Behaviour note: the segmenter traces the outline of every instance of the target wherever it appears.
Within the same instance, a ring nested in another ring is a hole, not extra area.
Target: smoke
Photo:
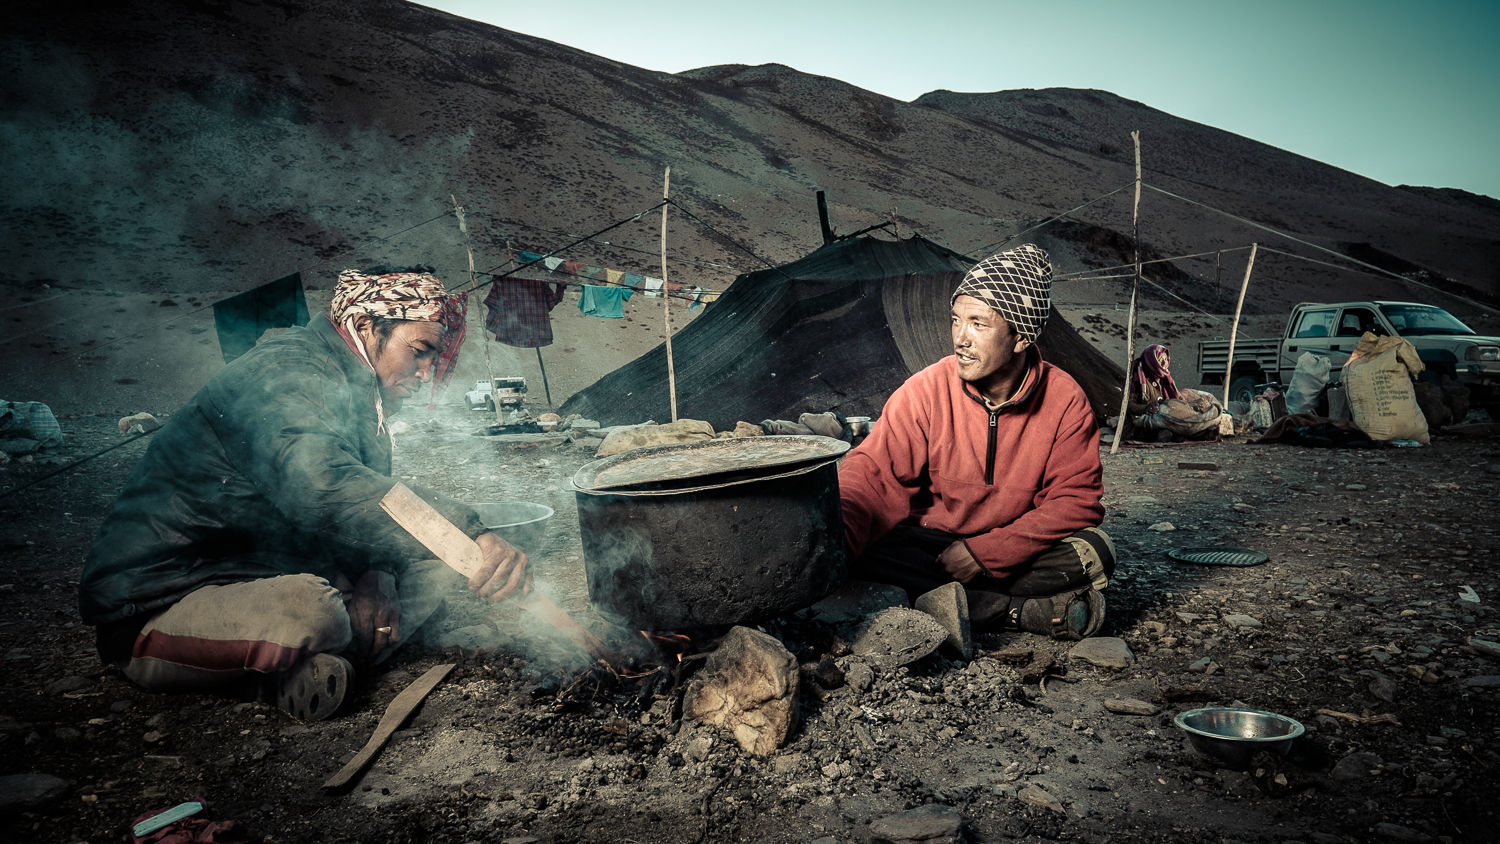
[[[11,51],[0,126],[0,175],[8,189],[0,199],[0,219],[5,220],[9,270],[14,276],[127,286],[145,276],[170,289],[199,290],[212,278],[215,289],[240,290],[293,271],[326,264],[329,277],[345,264],[426,262],[454,271],[468,266],[456,225],[449,219],[388,237],[450,210],[456,175],[465,172],[473,136],[393,137],[377,124],[322,126],[310,122],[293,79],[269,87],[259,80],[205,75],[138,103],[100,102],[102,74],[110,72],[95,59],[57,46],[39,47],[7,39],[0,46]]]

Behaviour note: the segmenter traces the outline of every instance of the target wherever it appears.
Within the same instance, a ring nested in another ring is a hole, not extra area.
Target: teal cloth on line
[[[583,285],[579,306],[581,314],[604,318],[620,318],[624,316],[623,303],[630,298],[634,291],[628,288],[590,285]]]
[[[213,305],[216,327],[224,360],[227,363],[252,349],[266,329],[305,325],[310,317],[301,280],[300,273],[294,273],[251,290],[217,302]]]

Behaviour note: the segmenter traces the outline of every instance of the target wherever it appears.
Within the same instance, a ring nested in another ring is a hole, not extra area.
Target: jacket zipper
[[[984,479],[986,484],[993,484],[997,441],[997,420],[999,409],[989,410],[989,428]]]

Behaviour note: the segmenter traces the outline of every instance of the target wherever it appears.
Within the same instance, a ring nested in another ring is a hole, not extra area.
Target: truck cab
[[[1325,305],[1304,303],[1295,308],[1289,321],[1280,348],[1277,367],[1283,382],[1289,380],[1301,355],[1310,352],[1330,360],[1334,372],[1341,370],[1365,332],[1374,332],[1378,337],[1396,333],[1373,301]]]
[[[1443,308],[1419,303],[1377,300],[1336,303],[1300,303],[1292,309],[1281,338],[1241,340],[1236,344],[1232,363],[1228,358],[1227,341],[1211,340],[1200,343],[1200,371],[1204,384],[1223,384],[1225,374],[1229,374],[1231,399],[1247,399],[1252,385],[1262,382],[1289,382],[1299,359],[1307,351],[1331,360],[1330,378],[1337,380],[1364,333],[1371,332],[1378,336],[1395,335],[1410,341],[1428,370],[1425,377],[1438,381],[1451,380],[1469,388],[1471,404],[1486,408],[1494,418],[1500,411],[1500,338],[1480,336]]]

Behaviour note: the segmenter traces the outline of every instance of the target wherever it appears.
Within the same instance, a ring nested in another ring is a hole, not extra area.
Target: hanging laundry
[[[594,265],[587,265],[582,272],[584,276],[591,279],[599,279],[605,272],[604,268]]]
[[[526,251],[520,251],[519,253],[520,264],[528,264],[533,263],[542,258],[542,254]]]
[[[583,285],[579,305],[580,311],[584,314],[604,318],[620,318],[624,317],[623,304],[633,293],[632,289],[591,285]]]
[[[704,292],[703,288],[694,285],[689,292],[688,303],[688,307],[690,311],[696,311],[703,306],[702,296]]]
[[[644,277],[643,283],[642,287],[646,296],[655,298],[661,296],[661,291],[663,284],[661,279],[649,277]]]
[[[213,306],[216,327],[222,353],[226,363],[233,360],[253,348],[263,332],[268,329],[307,324],[309,313],[299,272],[217,302]]]
[[[625,274],[621,271],[610,269],[606,269],[605,272],[606,281],[612,285],[620,285]]]
[[[581,261],[571,260],[563,260],[563,268],[566,273],[577,276],[581,274],[584,267]]]
[[[486,328],[494,334],[496,340],[507,345],[522,348],[536,348],[552,344],[553,335],[550,323],[550,311],[564,298],[565,284],[524,279],[505,278],[496,281],[483,302],[487,308]]]
[[[701,302],[705,305],[715,302],[720,296],[722,292],[716,291],[704,290],[701,296]]]
[[[563,264],[563,260],[556,257],[549,256],[543,259],[543,262],[549,272],[554,271]]]
[[[633,273],[624,273],[622,281],[625,286],[635,290],[640,288],[645,279],[644,275]]]

